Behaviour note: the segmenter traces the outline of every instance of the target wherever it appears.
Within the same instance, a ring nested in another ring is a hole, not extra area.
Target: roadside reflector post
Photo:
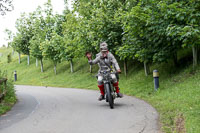
[[[154,87],[155,91],[157,91],[159,87],[159,74],[158,70],[153,70],[153,74],[154,82]]]
[[[17,81],[17,73],[15,69],[14,74],[14,81]]]

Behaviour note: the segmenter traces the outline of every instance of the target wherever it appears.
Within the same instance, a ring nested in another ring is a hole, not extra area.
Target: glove
[[[118,72],[116,73],[119,73],[120,75],[121,71],[120,69],[116,71]]]
[[[90,60],[92,59],[92,54],[90,52],[86,52],[86,54],[85,54],[89,61]]]

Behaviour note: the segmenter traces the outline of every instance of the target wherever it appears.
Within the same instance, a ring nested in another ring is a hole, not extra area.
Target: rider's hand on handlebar
[[[118,72],[116,73],[119,73],[120,75],[121,71],[120,69],[116,71]]]

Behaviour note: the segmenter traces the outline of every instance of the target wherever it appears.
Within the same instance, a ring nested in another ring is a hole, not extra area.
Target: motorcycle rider
[[[98,74],[98,87],[100,90],[101,95],[100,96],[98,99],[100,101],[104,99],[104,90],[103,77],[100,72],[101,70],[114,71],[114,72],[117,71],[117,73],[121,73],[121,71],[116,59],[115,58],[112,53],[108,51],[107,44],[108,43],[104,42],[100,44],[100,52],[97,54],[95,59],[93,61],[91,57],[92,57],[91,53],[87,52],[86,55],[88,59],[89,64],[91,65],[95,64],[99,63],[98,64],[100,68]],[[111,75],[113,86],[114,86],[118,97],[122,98],[124,94],[120,93],[118,83],[119,85],[119,83],[115,74],[112,73]],[[113,65],[114,69],[112,67]]]

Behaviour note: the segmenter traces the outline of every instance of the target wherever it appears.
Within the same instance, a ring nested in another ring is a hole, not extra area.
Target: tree
[[[125,1],[117,0],[101,1],[103,0],[95,0],[89,1],[82,0],[78,1],[74,1],[74,12],[78,12],[80,20],[81,26],[82,26],[80,31],[82,32],[82,42],[84,42],[85,50],[85,51],[89,51],[93,53],[93,55],[96,55],[99,51],[99,44],[103,42],[107,42],[108,44],[109,51],[113,53],[114,54],[116,54],[116,51],[122,43],[123,31],[122,22],[117,20],[119,16],[119,11],[120,9],[124,10],[126,6],[126,2]]]
[[[36,11],[33,13],[37,16],[36,17],[34,21],[33,28],[34,26],[33,30],[34,36],[31,38],[30,43],[31,44],[30,47],[30,52],[32,56],[36,58],[36,67],[37,65],[38,59],[40,60],[41,68],[41,72],[45,71],[43,69],[43,58],[41,49],[39,47],[42,42],[45,41],[46,34],[44,30],[45,29],[45,25],[44,16],[42,15],[43,9],[42,11],[41,7],[38,7]]]
[[[122,13],[125,15],[121,15],[123,20],[123,30],[124,28],[123,45],[118,50],[118,54],[120,53],[123,58],[133,56],[142,62],[144,62],[144,66],[146,66],[145,62],[146,63],[157,62],[157,63],[164,62],[170,59],[174,59],[174,64],[176,65],[178,64],[177,59],[177,52],[184,46],[185,42],[190,43],[192,42],[193,46],[199,42],[199,30],[197,27],[199,18],[196,12],[199,6],[197,3],[192,6],[192,2],[186,1],[175,1],[171,0],[163,1],[153,0],[151,1],[138,1],[136,5],[129,11]],[[197,21],[196,26],[193,24]],[[193,17],[186,17],[191,16]],[[187,23],[192,22],[194,23]]]
[[[30,48],[30,52],[32,56],[36,58],[36,67],[37,65],[37,59],[41,60],[40,61],[41,67],[41,72],[45,71],[43,69],[43,58],[42,51],[39,47],[42,42],[40,37],[42,36],[35,35],[35,37],[34,35],[30,41],[31,45]]]
[[[75,14],[71,13],[67,13],[65,17],[66,17],[66,21],[64,22],[63,23],[64,45],[65,48],[63,56],[64,60],[66,60],[70,61],[71,71],[72,73],[73,71],[73,59],[81,56],[81,54],[84,48],[84,44],[83,44],[81,36],[82,34],[80,28],[81,30],[81,24],[80,26],[79,20],[80,19],[76,18]]]
[[[168,36],[173,37],[175,37],[183,43],[181,45],[183,48],[192,47],[193,57],[193,66],[194,68],[197,64],[197,50],[200,43],[200,25],[199,23],[200,19],[199,15],[200,16],[199,12],[200,10],[200,3],[196,1],[192,0],[192,1],[187,0],[185,1],[175,2],[167,6],[172,10],[173,16],[173,23],[170,24],[167,29],[168,35]]]
[[[51,1],[49,0],[47,1],[49,2],[45,3],[45,7],[44,11],[45,15],[44,20],[44,27],[43,31],[44,31],[46,35],[45,39],[49,40],[53,37],[51,36],[53,32],[55,29],[55,22],[56,20],[54,15],[53,14],[53,9],[51,3]]]
[[[90,40],[91,43],[89,47],[94,47],[96,51],[96,54],[99,50],[99,44],[104,41],[108,43],[110,51],[114,54],[117,48],[117,47],[121,45],[122,40],[122,35],[123,31],[121,23],[117,21],[115,21],[115,15],[118,10],[121,6],[123,6],[124,2],[119,0],[115,0],[105,1],[97,0],[87,1],[82,0],[78,1],[75,1],[74,10],[78,12],[79,13],[79,17],[82,18],[84,25],[85,30],[87,33],[85,38]]]
[[[0,13],[2,16],[7,14],[6,13],[6,12],[10,12],[10,11],[14,10],[14,7],[12,3],[12,0],[0,0]]]
[[[63,43],[63,38],[55,32],[54,32],[51,34],[52,38],[50,40],[46,39],[45,41],[41,43],[40,48],[42,50],[42,54],[45,58],[49,59],[53,62],[54,66],[54,70],[55,74],[57,74],[56,67],[58,63],[60,63],[63,56],[62,54],[63,54],[64,49],[63,45],[64,41]]]
[[[26,15],[24,12],[19,19],[17,19],[16,23],[16,27],[18,31],[18,35],[19,33],[22,37],[20,38],[22,39],[20,44],[18,44],[18,46],[20,50],[23,54],[27,55],[27,62],[29,66],[30,63],[30,41],[33,36],[34,36],[33,32],[34,26],[33,27],[34,21],[31,20],[35,20],[35,14],[33,13],[28,14],[30,15]]]
[[[14,50],[15,51],[19,52],[18,53],[19,61],[19,65],[21,62],[21,57],[20,59],[21,53],[20,45],[22,42],[22,38],[21,34],[17,33],[13,38],[13,42],[12,40],[11,46]]]
[[[148,40],[148,32],[147,28],[148,28],[147,24],[150,19],[150,14],[151,10],[149,8],[145,8],[145,11],[141,3],[140,2],[135,6],[128,12],[124,12],[124,13],[121,18],[123,20],[123,24],[124,34],[123,39],[122,37],[123,45],[118,49],[117,53],[122,56],[121,57],[122,59],[131,58],[137,58],[139,61],[144,62],[145,74],[148,75],[149,73],[148,63],[152,62],[153,54],[153,47],[152,42]]]
[[[7,29],[6,28],[4,32],[8,35],[7,36],[6,41],[8,41],[8,46],[10,46],[13,40],[14,35],[11,30]]]
[[[59,44],[58,40],[56,40],[56,36],[57,37],[61,40],[62,36],[62,27],[63,15],[53,15],[52,10],[52,6],[50,1],[49,0],[46,4],[45,2],[45,8],[44,10],[39,7],[37,9],[34,13],[35,15],[35,20],[33,24],[34,29],[33,31],[34,35],[31,40],[31,45],[30,47],[31,55],[35,57],[37,63],[37,59],[39,59],[41,63],[41,72],[43,72],[43,58],[45,53],[45,58],[51,59],[54,63],[54,67],[55,73],[56,75],[56,66],[59,61],[60,63],[60,58],[58,59],[53,58],[51,55],[59,53],[58,50],[59,50],[58,47],[63,45],[64,44]],[[58,46],[56,49],[52,50],[54,53],[51,54],[50,52],[53,45]],[[55,52],[56,50],[58,52],[56,53]],[[62,52],[61,50],[60,53]]]

